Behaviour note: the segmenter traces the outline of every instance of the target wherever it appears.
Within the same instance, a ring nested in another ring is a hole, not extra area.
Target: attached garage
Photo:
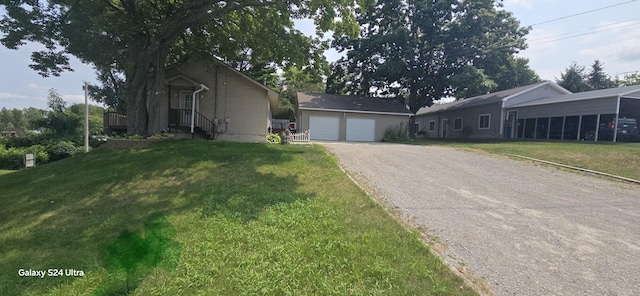
[[[513,130],[518,138],[567,140],[628,142],[640,142],[640,133],[638,125],[640,121],[640,86],[622,87],[549,97],[510,106],[506,111],[515,115],[517,130]]]
[[[309,116],[309,130],[314,132],[310,134],[310,140],[318,140],[337,141],[339,138],[339,131],[340,119],[337,117],[315,116]]]
[[[388,127],[395,127],[408,124],[411,113],[401,102],[393,99],[388,99],[327,94],[297,93],[297,100],[298,114],[297,119],[298,131],[309,131],[311,140],[342,141],[353,141],[364,142],[381,141]]]

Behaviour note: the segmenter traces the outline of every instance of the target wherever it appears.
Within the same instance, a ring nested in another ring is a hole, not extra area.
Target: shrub
[[[470,126],[464,126],[461,132],[462,136],[467,137],[471,137],[469,136],[473,135],[473,128]]]
[[[408,125],[403,124],[405,123],[401,123],[397,126],[388,126],[385,131],[382,141],[384,142],[403,141],[408,141],[409,139],[409,134]]]
[[[267,136],[267,141],[273,143],[280,143],[281,141],[281,139],[279,135],[275,134],[271,134]]]
[[[25,153],[23,149],[17,148],[5,148],[4,146],[0,146],[0,169],[17,170],[23,167],[24,163],[24,155]]]
[[[47,147],[47,151],[49,155],[51,161],[54,161],[66,158],[75,155],[79,150],[74,144],[73,142],[65,141],[59,141],[54,144]]]

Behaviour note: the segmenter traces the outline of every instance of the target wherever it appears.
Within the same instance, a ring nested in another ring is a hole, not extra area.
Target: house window
[[[454,130],[460,130],[462,129],[463,119],[462,117],[457,117],[459,118],[454,118]]]
[[[479,116],[479,129],[489,129],[490,127],[490,114],[484,114]]]
[[[435,131],[435,127],[436,123],[435,121],[430,121],[429,124],[429,131]]]

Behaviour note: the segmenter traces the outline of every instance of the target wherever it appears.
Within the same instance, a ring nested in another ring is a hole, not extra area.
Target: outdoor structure
[[[251,142],[265,142],[271,123],[272,113],[278,110],[278,93],[218,60],[200,61],[191,60],[175,67],[167,69],[165,79],[158,82],[155,77],[151,77],[148,82],[148,96],[157,96],[160,102],[159,125],[155,129],[160,130],[179,131],[196,133],[208,138],[230,141]],[[111,125],[108,118],[115,118],[116,123],[122,124],[122,117],[105,115],[105,127]],[[157,93],[154,89],[161,89]]]
[[[428,138],[517,138],[516,118],[517,112],[508,112],[509,108],[515,105],[550,97],[569,94],[569,91],[552,82],[548,81],[535,84],[488,94],[444,104],[435,104],[430,107],[421,108],[417,113],[415,119],[416,130]]]
[[[21,129],[17,128],[10,128],[3,130],[0,132],[0,136],[3,137],[19,137],[23,135],[23,131]]]
[[[629,86],[542,98],[509,106],[506,110],[509,117],[517,127],[512,133],[516,138],[541,139],[609,141],[640,141],[637,124],[640,120],[640,86]]]
[[[297,130],[302,131],[309,130],[311,140],[346,141],[381,141],[387,128],[407,125],[412,114],[403,103],[393,99],[388,99],[367,97],[306,93],[298,92],[297,97]]]

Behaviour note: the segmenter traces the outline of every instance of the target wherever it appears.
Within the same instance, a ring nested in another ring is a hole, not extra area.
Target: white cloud
[[[504,2],[506,6],[517,6],[522,7],[528,9],[532,9],[533,7],[533,5],[532,0],[505,0]]]
[[[578,53],[582,56],[592,59],[598,59],[617,60],[625,62],[640,62],[640,53],[637,48],[640,48],[640,38],[635,38],[633,39],[626,39],[619,42],[609,43],[598,47],[580,50]]]
[[[34,83],[30,83],[26,85],[27,89],[35,90],[40,88],[40,86]]]
[[[507,8],[514,8],[519,7],[523,8],[527,10],[530,10],[534,8],[534,6],[537,7],[544,5],[548,5],[548,4],[553,2],[556,0],[505,0],[503,5]]]

